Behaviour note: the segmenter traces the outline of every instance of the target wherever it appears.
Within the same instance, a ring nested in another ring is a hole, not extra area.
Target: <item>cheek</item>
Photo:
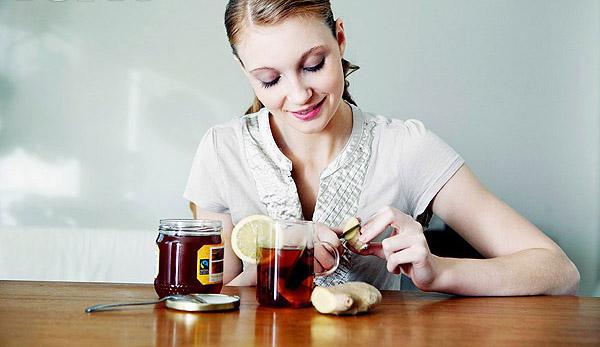
[[[319,84],[319,88],[322,92],[335,95],[335,96],[340,97],[342,96],[344,85],[344,80],[343,73],[340,66],[339,70],[337,66],[335,66],[321,76],[320,76],[318,84]]]
[[[255,94],[258,98],[263,104],[265,106],[270,109],[275,109],[279,107],[283,102],[283,97],[281,94],[281,89],[276,86],[269,88],[264,88],[257,84],[253,84],[252,87]]]

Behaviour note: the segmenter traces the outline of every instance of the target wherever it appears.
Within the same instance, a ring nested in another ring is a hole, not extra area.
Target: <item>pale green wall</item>
[[[229,52],[222,24],[224,2],[209,0],[91,1],[5,0],[0,3],[0,228],[25,227],[123,229],[156,228],[159,218],[188,216],[181,194],[197,142],[208,126],[238,116],[250,99],[249,88]],[[348,39],[347,58],[362,67],[351,79],[351,92],[362,108],[396,118],[419,118],[455,148],[488,187],[554,238],[576,262],[582,274],[581,294],[592,295],[598,283],[600,235],[600,51],[600,6],[598,1],[337,1],[333,1],[335,14],[344,17]]]

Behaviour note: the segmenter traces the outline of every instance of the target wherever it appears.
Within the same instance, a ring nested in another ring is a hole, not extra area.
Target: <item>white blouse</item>
[[[423,212],[440,189],[464,163],[461,157],[449,146],[417,120],[401,121],[367,113],[352,105],[353,118],[352,132],[345,147],[320,175],[320,182],[313,220],[332,227],[341,225],[348,216],[355,216],[365,220],[381,207],[389,205],[415,218]],[[234,224],[245,217],[254,214],[263,214],[282,219],[303,219],[299,197],[291,174],[292,163],[277,146],[271,133],[268,110],[264,108],[257,112],[211,128],[204,136],[194,158],[184,197],[193,202],[202,210],[230,214]],[[368,282],[381,289],[401,289],[401,277],[388,272],[384,261],[373,256],[361,256],[347,251],[338,269],[333,275],[316,279],[317,285],[331,285],[351,280]],[[388,230],[379,240],[390,234]]]

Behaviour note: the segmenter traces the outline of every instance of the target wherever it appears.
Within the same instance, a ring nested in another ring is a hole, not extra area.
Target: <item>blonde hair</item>
[[[261,25],[270,25],[278,23],[292,16],[310,16],[322,19],[330,29],[334,37],[336,37],[336,25],[335,21],[329,0],[229,0],[225,13],[225,25],[228,38],[234,55],[241,61],[236,49],[236,45],[240,39],[241,32],[247,21],[254,24]],[[349,83],[346,78],[350,74],[359,69],[359,67],[342,58],[341,62],[344,75],[344,87],[342,99],[356,106],[356,104],[348,91]],[[248,114],[256,112],[265,106],[254,95],[254,101],[245,113]]]

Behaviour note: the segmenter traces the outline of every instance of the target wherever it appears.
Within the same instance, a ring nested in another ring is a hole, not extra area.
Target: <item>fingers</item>
[[[319,273],[330,269],[334,267],[336,263],[335,258],[333,251],[329,247],[322,244],[316,244],[314,250],[315,268],[315,272]]]
[[[330,269],[334,267],[336,263],[334,251],[330,248],[332,246],[337,249],[339,255],[341,255],[343,251],[343,247],[336,232],[335,231],[320,223],[315,223],[315,241],[314,248],[315,272],[319,273]],[[327,243],[331,245],[330,247]]]
[[[425,262],[430,252],[427,243],[426,239],[419,224],[415,222],[415,224],[410,224],[406,225],[401,229],[395,229],[391,236],[382,241],[382,246],[383,252],[387,261],[387,270],[393,273],[400,273],[400,266],[406,264],[411,264],[415,267],[421,267]]]
[[[424,267],[427,263],[430,252],[424,235],[422,226],[411,217],[396,209],[389,207],[384,207],[375,213],[362,227],[360,240],[367,243],[382,233],[389,227],[393,227],[391,234],[380,243],[376,242],[370,242],[368,248],[360,253],[362,255],[373,255],[386,260],[386,267],[389,272],[398,274],[404,271],[413,271],[408,269]]]
[[[408,227],[414,228],[416,222],[411,217],[396,209],[388,206],[386,206],[375,213],[361,228],[361,234],[359,240],[367,243],[386,230],[388,226],[392,226],[396,229],[400,231]]]
[[[344,231],[343,228],[339,227],[334,227],[330,229],[339,237],[337,238],[341,237]]]
[[[413,246],[394,253],[390,255],[387,259],[387,271],[394,273],[399,273],[400,265],[408,264],[412,264],[413,267],[420,267],[424,265],[427,259],[428,253],[424,247]]]
[[[396,252],[410,247],[416,245],[426,245],[426,240],[422,232],[419,228],[411,226],[407,226],[400,230],[395,229],[390,236],[382,241],[382,245],[383,251],[387,259],[391,254]]]
[[[335,229],[331,229],[324,225],[320,223],[315,223],[315,237],[316,241],[325,241],[331,244],[337,249],[340,256],[343,254],[344,250],[343,246]]]
[[[370,243],[369,243],[367,248],[359,252],[358,253],[358,254],[363,255],[373,255],[385,260],[386,258],[382,245],[382,243],[378,242],[372,242]]]
[[[319,241],[325,241],[330,243],[336,247],[341,246],[341,242],[339,239],[338,235],[335,230],[329,228],[322,224],[316,222],[315,226],[315,230],[316,240]]]

